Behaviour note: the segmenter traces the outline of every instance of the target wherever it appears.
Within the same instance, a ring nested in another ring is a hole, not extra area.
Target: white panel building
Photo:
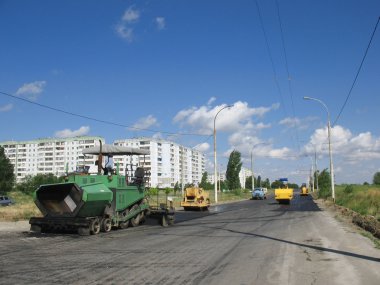
[[[28,175],[32,175],[52,173],[58,176],[64,175],[66,171],[71,172],[75,170],[77,165],[90,164],[94,164],[97,156],[86,156],[86,161],[84,161],[84,157],[82,154],[82,149],[98,145],[100,139],[104,144],[104,139],[100,137],[83,136],[83,137],[66,138],[62,139],[58,138],[50,139],[40,139],[28,141],[22,141],[18,142],[14,141],[10,141],[0,142],[0,144],[4,149],[5,154],[13,165],[16,178],[16,182],[19,182]]]
[[[118,162],[121,173],[125,173],[128,169],[131,176],[131,163],[133,170],[139,165],[143,166],[150,173],[149,186],[154,187],[173,187],[177,183],[200,183],[205,167],[205,156],[201,152],[185,147],[173,142],[158,139],[148,138],[135,138],[114,141],[114,145],[134,147],[149,150],[151,155],[139,156],[116,156],[113,158],[115,167]],[[0,142],[0,146],[4,148],[5,154],[14,166],[15,171],[16,181],[19,182],[28,175],[32,175],[53,173],[58,176],[64,175],[66,171],[71,172],[75,170],[77,166],[94,164],[98,156],[92,155],[83,156],[82,150],[99,144],[100,139],[104,145],[106,139],[99,137],[82,136],[84,137],[78,137],[61,139],[57,138],[47,139],[40,139],[20,142],[12,141]]]
[[[131,164],[136,165],[139,163],[150,173],[149,184],[152,187],[157,187],[161,188],[168,187],[174,187],[177,182],[181,183],[183,180],[183,184],[192,183],[196,184],[201,182],[202,174],[205,169],[205,157],[203,153],[180,145],[176,143],[164,140],[144,137],[144,138],[123,139],[114,141],[114,145],[134,147],[149,150],[150,155],[136,157],[114,156],[114,163],[119,163],[120,171],[123,172],[131,168]]]

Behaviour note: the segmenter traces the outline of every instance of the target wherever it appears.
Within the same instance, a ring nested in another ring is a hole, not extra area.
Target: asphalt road
[[[113,231],[109,233],[85,237],[72,234],[33,234],[26,231],[0,231],[0,284],[208,284],[376,284],[380,284],[380,251],[366,238],[355,232],[353,228],[336,220],[331,213],[321,210],[310,197],[301,197],[296,195],[291,205],[279,205],[272,198],[262,201],[250,200],[211,207],[209,212],[177,212],[175,226],[163,228],[152,222],[139,227]]]

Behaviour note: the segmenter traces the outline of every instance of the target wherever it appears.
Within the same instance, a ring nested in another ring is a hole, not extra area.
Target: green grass
[[[370,215],[375,217],[380,222],[380,187],[373,185],[350,185],[353,187],[346,187],[349,185],[339,185],[335,187],[336,193],[336,204],[340,205],[350,209],[363,215]]]

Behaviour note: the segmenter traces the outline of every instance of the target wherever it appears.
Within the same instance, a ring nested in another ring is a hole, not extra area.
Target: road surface
[[[371,241],[357,233],[351,226],[343,224],[334,218],[332,213],[320,209],[310,197],[302,197],[297,194],[290,205],[279,205],[271,198],[261,201],[250,200],[211,207],[209,212],[177,212],[175,226],[163,228],[151,222],[136,228],[129,228],[95,236],[80,236],[72,234],[33,234],[26,231],[4,230],[0,232],[0,284],[208,284],[353,284],[380,284],[380,250],[375,249]]]

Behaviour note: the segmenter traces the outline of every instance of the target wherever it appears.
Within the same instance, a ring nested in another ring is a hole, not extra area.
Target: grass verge
[[[12,221],[27,220],[33,216],[41,216],[41,214],[37,207],[34,204],[32,196],[23,193],[21,192],[15,191],[7,194],[16,203],[12,205],[0,207],[0,221]]]

